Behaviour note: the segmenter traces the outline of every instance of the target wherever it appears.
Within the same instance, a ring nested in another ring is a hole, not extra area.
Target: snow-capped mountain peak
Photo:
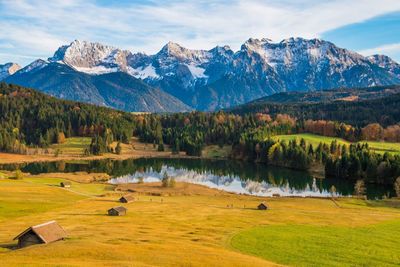
[[[0,65],[0,81],[15,73],[16,72],[21,69],[21,66],[16,63],[8,62],[10,63],[3,64],[5,65]]]
[[[211,55],[209,51],[203,50],[194,50],[188,49],[176,43],[172,42],[168,42],[157,54],[156,57],[161,60],[176,60],[182,62],[199,64],[207,62],[210,59]]]
[[[331,89],[343,87],[365,87],[379,85],[400,84],[400,65],[386,56],[374,56],[367,58],[355,52],[339,47],[332,43],[321,39],[306,39],[297,37],[283,40],[278,42],[265,38],[260,39],[250,38],[242,45],[240,50],[235,52],[228,46],[217,46],[209,50],[198,50],[186,48],[177,43],[169,42],[157,53],[153,55],[148,55],[141,53],[135,53],[102,44],[76,40],[67,45],[60,47],[49,60],[52,63],[60,63],[68,65],[78,71],[96,75],[113,72],[124,72],[136,78],[141,79],[149,85],[155,87],[160,88],[195,108],[202,109],[215,109],[243,103],[264,96],[279,92]],[[32,71],[43,67],[50,63],[43,61],[37,61],[26,67],[23,71]]]
[[[55,53],[53,57],[49,58],[49,62],[62,62],[80,71],[92,74],[99,74],[118,71],[127,71],[127,58],[130,54],[130,51],[123,50],[110,46],[104,45],[100,43],[76,40],[67,45],[60,47]]]

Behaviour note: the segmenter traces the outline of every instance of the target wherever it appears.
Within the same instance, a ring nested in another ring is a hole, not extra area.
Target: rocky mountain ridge
[[[202,110],[215,110],[241,104],[262,97],[281,92],[304,91],[314,91],[339,88],[354,88],[384,85],[400,84],[400,65],[388,57],[381,55],[365,57],[357,53],[337,46],[330,42],[318,39],[289,38],[276,43],[268,39],[259,39],[249,38],[236,53],[228,46],[218,46],[209,50],[196,50],[188,49],[176,43],[169,42],[157,53],[153,55],[147,55],[143,53],[136,53],[97,43],[76,40],[67,45],[60,47],[48,61],[35,62],[36,68],[50,63],[67,65],[78,72],[93,75],[102,75],[108,73],[123,72],[133,77],[141,80],[153,88],[158,88],[180,100],[192,108]],[[19,72],[30,71],[26,67]]]

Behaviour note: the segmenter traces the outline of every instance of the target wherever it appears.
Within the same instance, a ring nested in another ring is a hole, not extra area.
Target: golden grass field
[[[100,156],[84,156],[85,149],[90,145],[91,139],[86,137],[74,137],[70,138],[67,138],[65,143],[61,144],[54,144],[50,146],[51,150],[54,151],[58,150],[60,153],[56,156],[53,154],[25,155],[0,152],[0,164],[19,163],[51,161],[70,160],[92,160],[109,158],[121,160],[130,158],[149,157],[167,157],[172,156],[169,147],[165,145],[166,152],[160,152],[150,144],[141,143],[137,138],[132,138],[131,144],[121,144],[122,148],[122,153],[119,155],[111,153],[106,153]],[[114,142],[113,144],[114,148],[118,142]]]
[[[51,174],[24,177],[21,181],[8,179],[9,173],[3,173],[0,180],[0,266],[273,266],[281,264],[304,265],[301,255],[293,254],[297,263],[289,262],[279,254],[257,253],[248,248],[255,234],[270,238],[275,250],[288,253],[303,245],[295,236],[287,237],[292,232],[298,235],[303,226],[311,232],[315,229],[342,229],[362,231],[365,227],[376,227],[385,237],[381,240],[369,240],[373,245],[361,244],[367,259],[370,254],[382,259],[383,266],[392,266],[394,261],[400,260],[397,247],[383,255],[374,253],[373,249],[378,245],[386,246],[399,239],[399,235],[387,235],[381,225],[392,224],[400,225],[400,211],[398,201],[367,201],[347,198],[337,200],[339,207],[328,199],[298,198],[263,198],[231,194],[197,185],[178,183],[174,189],[161,187],[159,183],[151,184],[140,184],[117,187],[98,182],[88,183],[90,174],[82,175],[82,181],[79,174],[55,174],[53,179]],[[12,239],[28,226],[42,223],[50,220],[56,220],[69,233],[66,240],[45,245],[37,245],[22,249],[13,249],[16,243]],[[324,260],[319,254],[347,244],[323,242],[324,248],[318,246],[319,242],[329,236],[335,235],[335,231],[318,231],[322,235],[312,240],[308,239],[311,250],[305,249],[303,259],[314,258]],[[107,209],[121,204],[116,201],[128,189],[135,191],[134,195],[138,198],[135,202],[123,205],[128,208],[128,215],[119,217],[110,217],[106,215]],[[338,266],[346,266],[345,261],[354,251],[349,250],[346,255],[337,254],[336,262]],[[74,176],[71,189],[65,189],[58,186],[60,181],[70,178]],[[262,201],[266,201],[271,208],[267,211],[259,211],[254,208]],[[291,242],[285,251],[285,243],[276,243],[282,236]],[[364,241],[355,231],[352,237],[353,242]],[[268,239],[263,239],[262,248],[268,243]],[[323,262],[319,261],[316,266],[324,266]]]

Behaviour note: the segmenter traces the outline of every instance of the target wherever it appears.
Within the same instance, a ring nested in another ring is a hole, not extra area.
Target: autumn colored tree
[[[59,132],[57,136],[57,143],[59,144],[61,144],[65,143],[66,139],[65,134],[63,132]]]

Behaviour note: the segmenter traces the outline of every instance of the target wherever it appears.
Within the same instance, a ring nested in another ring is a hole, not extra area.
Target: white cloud
[[[373,48],[359,51],[359,53],[365,56],[369,56],[375,54],[383,54],[387,55],[400,53],[400,43],[396,43],[392,44],[389,44]]]
[[[61,0],[48,1],[30,0],[5,0],[0,2],[0,40],[14,46],[14,52],[28,56],[50,56],[60,45],[68,43],[74,39],[83,39],[102,42],[130,50],[153,53],[160,49],[167,41],[172,40],[190,48],[207,49],[217,45],[229,44],[235,50],[249,37],[267,37],[277,41],[292,36],[299,36],[307,38],[319,37],[323,32],[349,24],[363,21],[382,14],[400,10],[400,0],[359,0],[355,1],[341,0],[282,0],[255,0],[213,1],[209,0],[191,1],[152,1],[148,4],[136,4],[100,6],[95,1]]]

